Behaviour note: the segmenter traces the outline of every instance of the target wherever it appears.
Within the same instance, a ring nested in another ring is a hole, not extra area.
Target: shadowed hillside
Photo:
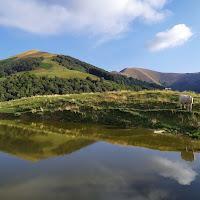
[[[191,90],[197,92],[199,92],[200,94],[200,73],[189,73],[185,74],[179,79],[171,85],[172,88],[176,90],[182,91],[189,90],[187,91]]]
[[[200,92],[200,73],[185,73],[187,74],[181,73],[164,73],[151,70],[147,69],[139,68],[125,68],[124,70],[120,71],[120,74],[127,75],[125,76],[131,77],[144,81],[151,83],[154,83],[163,85],[163,86],[172,88],[173,90],[177,90],[181,91],[190,90],[197,92]]]

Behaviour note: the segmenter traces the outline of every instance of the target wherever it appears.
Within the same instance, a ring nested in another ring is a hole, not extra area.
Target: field
[[[183,93],[168,91],[142,91],[138,92],[124,91],[119,91],[117,92],[95,93],[71,95],[60,95],[38,96],[9,101],[0,103],[0,113],[1,117],[17,117],[23,119],[63,121],[68,121],[89,123],[106,124],[130,127],[142,127],[156,129],[162,129],[168,132],[176,134],[180,133],[186,135],[196,138],[199,138],[200,134],[199,127],[200,129],[200,95],[185,92],[184,94],[191,94],[194,98],[193,112],[187,112],[179,109],[178,96]]]

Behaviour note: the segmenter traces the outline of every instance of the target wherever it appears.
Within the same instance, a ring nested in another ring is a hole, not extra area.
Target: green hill
[[[105,70],[71,57],[57,54],[53,54],[36,50],[31,50],[0,61],[0,101],[4,101],[23,97],[27,97],[37,95],[66,94],[72,93],[95,92],[101,92],[119,90],[132,90],[137,91],[145,89],[147,90],[158,89],[163,89],[163,87],[154,83],[149,83],[119,74],[114,74]]]
[[[32,74],[34,74],[39,76],[43,76],[56,77],[54,76],[65,78],[80,78],[84,79],[89,76],[91,79],[96,80],[99,78],[93,75],[84,73],[77,71],[73,71],[66,68],[53,61],[51,59],[59,54],[53,54],[45,52],[42,52],[38,50],[32,50],[16,55],[15,55],[7,59],[1,60],[0,63],[0,78],[13,74],[19,75],[23,73],[25,72],[23,71],[28,71]],[[41,60],[39,59],[42,58]]]

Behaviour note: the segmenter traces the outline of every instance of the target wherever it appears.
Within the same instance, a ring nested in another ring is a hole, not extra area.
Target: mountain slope
[[[187,91],[191,90],[197,92],[199,92],[200,94],[200,73],[187,73],[189,74],[185,74],[179,79],[170,86],[172,88],[175,90],[183,91],[185,90],[189,90]]]
[[[67,94],[99,92],[122,90],[130,90],[139,91],[144,89],[148,90],[161,89],[165,88],[154,83],[149,83],[119,74],[114,74],[105,70],[92,65],[69,56],[67,56],[56,54],[52,54],[35,50],[31,50],[0,61],[0,101],[5,101],[23,97],[26,97],[38,95]]]
[[[9,58],[13,58],[13,57],[18,59],[32,57],[42,57],[47,58],[58,55],[59,54],[53,54],[45,52],[40,51],[36,49],[32,49],[34,50],[31,50],[15,55]]]
[[[6,79],[2,79],[6,75],[2,74],[2,71],[7,73],[6,74],[8,75],[13,74],[19,75],[23,73],[26,71],[30,72],[30,74],[34,74],[40,76],[46,76],[46,75],[53,78],[55,76],[63,78],[78,78],[85,79],[89,76],[92,80],[96,80],[100,78],[93,75],[80,72],[76,71],[73,71],[66,68],[53,61],[52,62],[52,58],[60,54],[53,54],[45,52],[42,52],[38,50],[34,49],[35,50],[32,50],[15,55],[7,59],[1,60],[0,61],[0,81]],[[21,69],[17,70],[15,66],[14,73],[10,72],[12,71],[11,69],[8,73],[4,68],[8,69],[8,67],[11,68],[13,67],[7,65],[12,65],[15,63],[16,66],[18,62],[20,64],[19,68],[21,68],[22,64],[26,63],[26,68],[25,70]],[[29,62],[31,59],[34,60],[37,58],[38,60],[39,58],[43,58],[41,62],[37,63],[37,66],[34,66],[34,70],[33,68],[29,70],[27,63],[27,59]],[[6,66],[4,67],[1,66]]]
[[[200,73],[185,73],[187,74],[181,73],[163,73],[147,69],[139,68],[125,68],[124,70],[120,71],[120,74],[135,78],[140,80],[149,82],[150,83],[154,83],[163,85],[163,86],[172,88],[174,90],[184,91],[185,90],[191,90],[196,92],[200,92]]]
[[[164,89],[156,84],[151,84],[141,81],[137,79],[129,78],[120,74],[116,75],[105,70],[97,67],[69,56],[66,56],[57,54],[53,54],[39,51],[34,49],[11,57],[0,61],[0,79],[13,74],[19,75],[27,71],[33,74],[41,76],[55,77],[68,78],[79,78],[84,79],[89,77],[93,80],[97,80],[103,78],[108,81],[112,81],[118,84],[126,85],[131,87],[136,85],[145,89],[154,89],[152,88],[160,89]]]
[[[171,85],[172,84],[182,77],[183,77],[184,74],[178,73],[163,73],[147,69],[139,68],[126,68],[123,70],[119,72],[125,75],[128,75],[134,78],[136,78],[145,81],[160,84],[167,86]]]

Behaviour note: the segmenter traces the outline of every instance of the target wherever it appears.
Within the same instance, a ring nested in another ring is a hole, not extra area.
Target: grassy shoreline
[[[58,95],[38,96],[9,101],[0,103],[0,119],[9,118],[29,119],[48,121],[65,121],[100,124],[105,124],[129,127],[137,127],[155,129],[162,129],[167,132],[186,135],[195,138],[200,138],[200,95],[193,93],[184,92],[184,94],[190,94],[195,98],[193,112],[188,112],[179,110],[178,97],[182,93],[171,91],[142,91],[138,92],[126,91],[120,91],[116,92],[96,93],[70,95]]]

